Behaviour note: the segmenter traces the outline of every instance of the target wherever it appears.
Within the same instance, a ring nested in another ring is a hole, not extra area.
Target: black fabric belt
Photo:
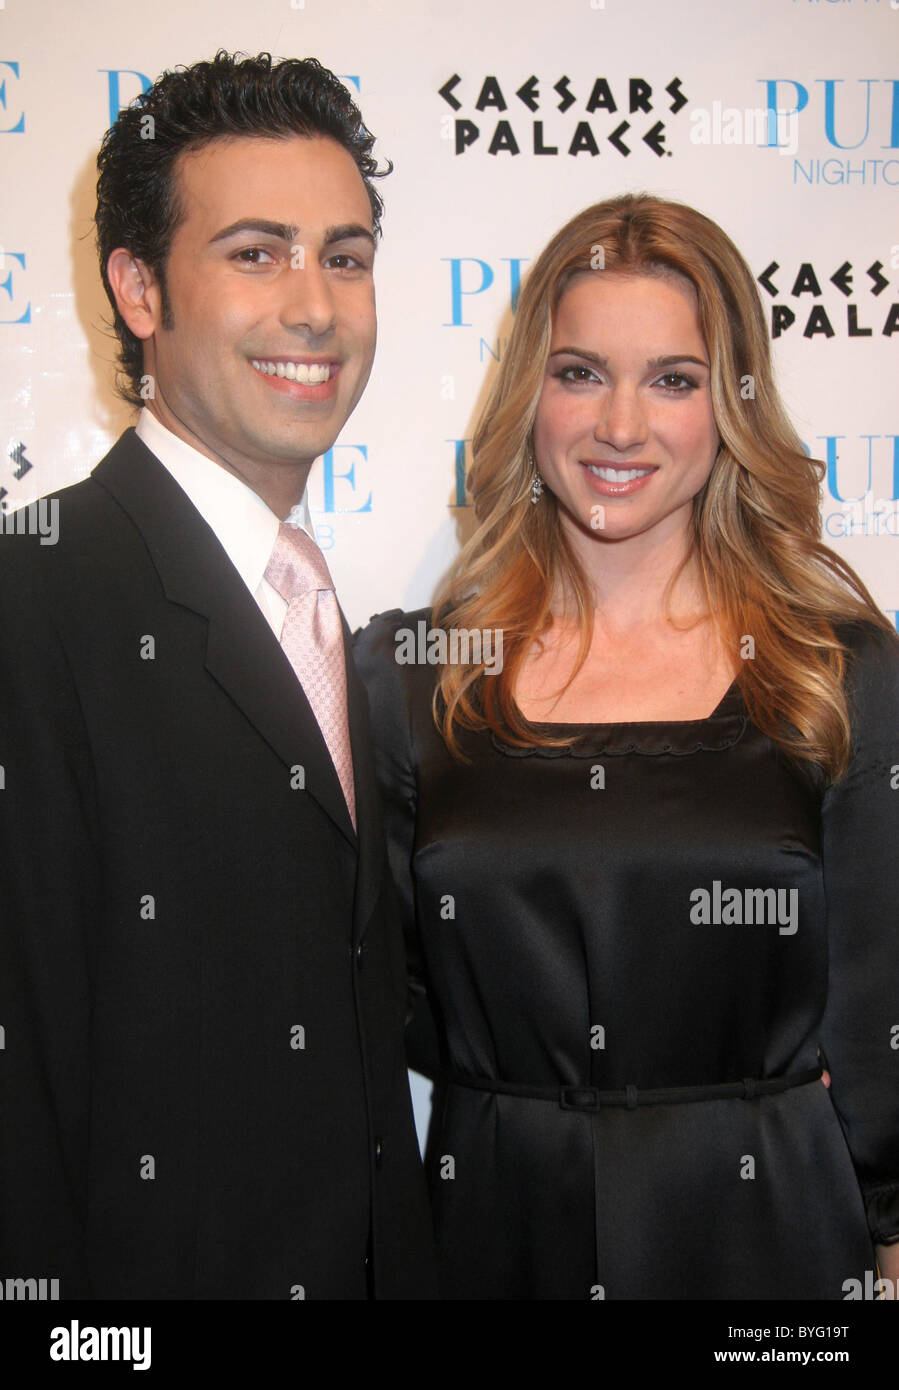
[[[556,1102],[561,1109],[594,1112],[607,1107],[635,1108],[642,1106],[677,1104],[723,1099],[753,1099],[759,1096],[775,1094],[819,1080],[823,1069],[818,1067],[777,1077],[762,1079],[745,1078],[740,1081],[711,1085],[641,1089],[630,1085],[621,1090],[601,1090],[588,1086],[571,1085],[556,1087],[538,1087],[477,1077],[458,1072],[449,1073],[449,1080],[454,1084],[472,1089],[523,1098]]]

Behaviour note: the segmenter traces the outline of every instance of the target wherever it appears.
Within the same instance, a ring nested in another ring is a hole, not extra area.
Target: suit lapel
[[[341,613],[346,663],[348,716],[354,771],[357,831],[360,845],[360,857],[357,875],[354,916],[356,939],[363,935],[376,903],[384,866],[384,858],[380,851],[383,835],[372,748],[369,710],[366,692],[355,666],[352,636],[345,619]]]
[[[112,495],[130,517],[144,539],[168,599],[207,618],[206,668],[288,767],[302,766],[306,791],[326,813],[353,847],[358,844],[337,774],[312,709],[284,653],[254,599],[210,527],[155,455],[129,428],[92,473],[94,480]],[[358,734],[350,725],[355,762]]]

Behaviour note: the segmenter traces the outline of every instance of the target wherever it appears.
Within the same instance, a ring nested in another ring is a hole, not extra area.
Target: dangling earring
[[[535,465],[534,474],[531,487],[531,503],[535,505],[538,503],[543,492],[545,484],[538,470]]]
[[[532,440],[529,439],[525,446],[525,459],[527,463],[533,470],[530,500],[535,506],[539,501],[545,486],[544,481],[537,466]]]

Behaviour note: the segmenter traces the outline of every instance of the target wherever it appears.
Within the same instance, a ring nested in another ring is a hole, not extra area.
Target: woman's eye
[[[558,369],[555,374],[558,379],[573,384],[589,384],[598,383],[602,380],[595,370],[583,364],[569,364]],[[656,382],[662,389],[670,394],[686,394],[697,387],[697,381],[684,373],[674,371],[663,374]]]
[[[661,383],[682,383],[679,385],[667,385],[662,388],[679,394],[694,389],[697,383],[691,378],[679,372],[669,372],[659,379]]]
[[[596,380],[595,374],[592,370],[581,364],[573,364],[561,368],[556,374],[559,379],[571,382],[583,382]]]

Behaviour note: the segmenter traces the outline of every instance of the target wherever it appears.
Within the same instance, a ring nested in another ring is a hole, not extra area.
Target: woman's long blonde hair
[[[706,484],[693,500],[693,551],[708,607],[728,649],[736,653],[746,635],[754,640],[754,658],[742,661],[738,680],[751,720],[792,758],[819,763],[832,781],[845,772],[850,752],[850,729],[844,681],[846,651],[833,624],[857,619],[892,632],[858,575],[820,540],[819,490],[826,466],[805,454],[774,387],[768,332],[752,273],[733,243],[713,221],[688,206],[643,194],[629,194],[588,207],[555,234],[527,276],[508,346],[474,435],[469,485],[478,525],[435,601],[432,620],[436,627],[503,631],[502,672],[484,677],[485,663],[443,665],[435,692],[434,716],[450,750],[459,757],[458,729],[492,730],[517,747],[557,743],[525,721],[514,701],[517,674],[533,643],[550,629],[554,594],[567,593],[578,620],[581,644],[571,680],[589,651],[593,625],[593,595],[560,522],[558,501],[547,489],[537,507],[529,499],[534,470],[532,432],[550,347],[552,315],[570,278],[581,271],[656,273],[667,268],[687,277],[697,291],[699,319],[710,358],[713,411],[722,444]]]

